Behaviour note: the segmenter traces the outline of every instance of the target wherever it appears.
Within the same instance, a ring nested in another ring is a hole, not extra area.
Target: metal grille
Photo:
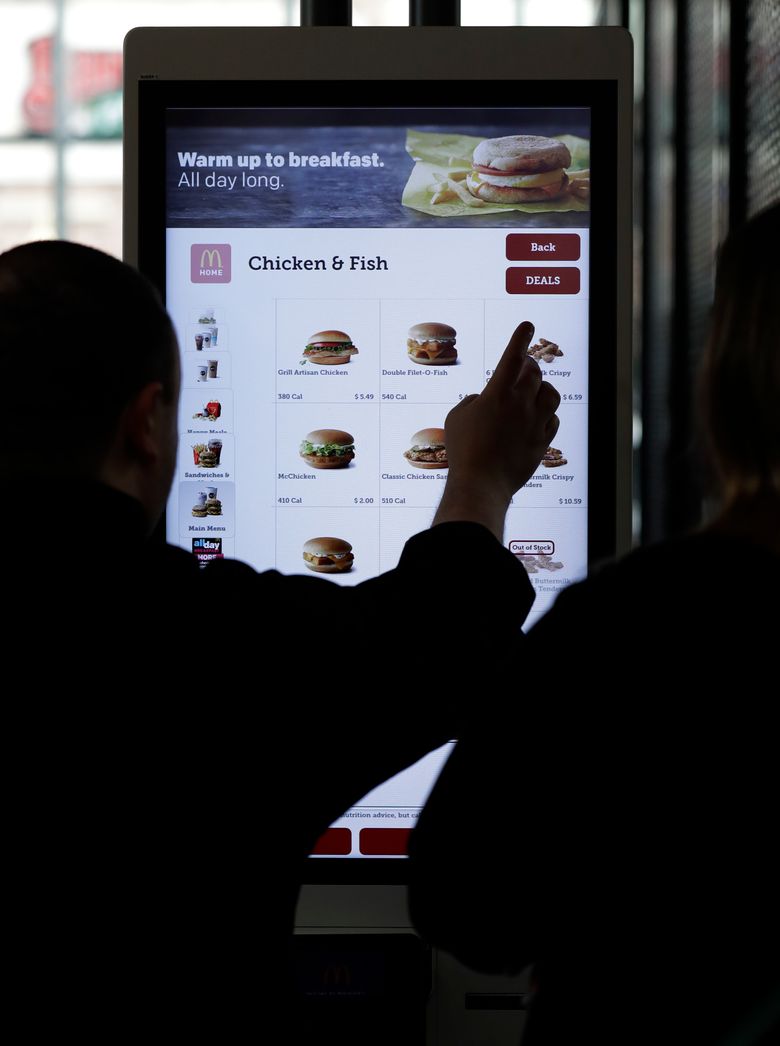
[[[780,4],[775,0],[752,0],[748,7],[746,71],[747,87],[746,155],[747,161],[747,212],[749,216],[780,200]]]

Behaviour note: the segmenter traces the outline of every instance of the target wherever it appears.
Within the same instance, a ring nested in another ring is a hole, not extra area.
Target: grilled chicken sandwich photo
[[[358,349],[353,343],[349,335],[342,331],[336,330],[326,330],[314,334],[310,337],[303,354],[305,359],[320,365],[343,365],[349,363],[352,356],[358,354]]]

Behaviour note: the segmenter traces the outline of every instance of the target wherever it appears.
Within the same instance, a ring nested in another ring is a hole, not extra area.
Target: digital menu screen
[[[550,606],[560,588],[585,575],[588,562],[591,108],[520,108],[166,108],[165,117],[166,181],[165,297],[179,336],[182,373],[179,459],[167,514],[167,537],[205,562],[217,557],[238,558],[261,570],[322,575],[323,582],[351,586],[395,566],[407,537],[429,527],[448,474],[444,418],[455,403],[485,386],[515,326],[526,319],[536,326],[530,352],[561,395],[560,429],[535,474],[515,497],[507,517],[505,541],[527,570],[537,594],[529,625]],[[371,794],[331,829],[321,853],[342,856],[386,856],[404,852],[403,835],[413,821],[447,752],[444,748]]]

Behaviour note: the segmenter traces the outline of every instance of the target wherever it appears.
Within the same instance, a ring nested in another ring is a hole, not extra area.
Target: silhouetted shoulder
[[[633,646],[646,636],[647,642],[668,650],[696,642],[710,644],[727,630],[730,635],[746,638],[769,627],[758,608],[769,591],[780,591],[780,559],[765,547],[724,535],[704,532],[638,549],[620,561],[597,568],[589,578],[562,592],[551,610],[530,632],[531,641],[548,640],[554,633],[562,642],[565,631],[570,643],[612,644],[614,654],[619,653],[615,644],[630,640]]]

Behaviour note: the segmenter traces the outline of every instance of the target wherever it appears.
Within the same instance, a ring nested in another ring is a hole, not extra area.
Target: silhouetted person
[[[365,793],[455,734],[461,718],[461,686],[481,677],[487,647],[513,639],[533,599],[526,575],[500,541],[510,496],[533,472],[556,430],[558,397],[526,354],[532,328],[519,327],[487,391],[457,407],[446,488],[432,528],[408,541],[397,569],[351,588],[222,561],[200,570],[191,554],[148,537],[166,501],[176,461],[180,364],[173,329],[155,291],[136,271],[97,251],[59,241],[21,246],[0,256],[6,491],[4,594],[10,621],[6,628],[9,783],[5,869],[10,874],[12,993],[20,1002],[30,1035],[57,1029],[91,1041],[153,1035],[239,1039],[264,1027],[286,988],[285,957],[304,860],[327,825]],[[449,624],[447,645],[419,643],[427,618]],[[400,684],[388,704],[376,696],[389,669]]]
[[[780,866],[778,858],[777,608],[780,572],[780,207],[773,207],[728,239],[720,257],[711,336],[702,365],[702,415],[719,482],[720,506],[709,524],[687,537],[640,550],[562,593],[549,613],[531,630],[481,701],[438,780],[412,837],[411,913],[422,935],[479,971],[515,973],[534,962],[538,986],[523,1045],[595,1043],[745,1046],[780,1041]]]

